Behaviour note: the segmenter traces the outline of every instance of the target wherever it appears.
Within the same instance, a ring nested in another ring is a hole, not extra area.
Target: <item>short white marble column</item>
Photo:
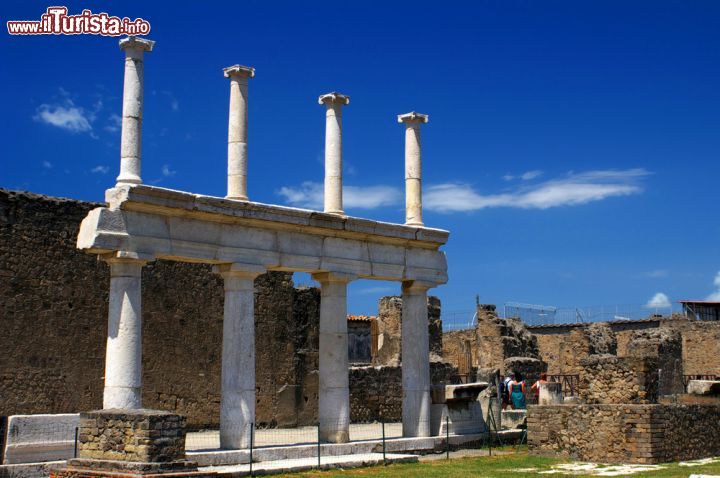
[[[434,285],[416,281],[403,282],[402,291],[402,305],[401,350],[403,395],[402,412],[402,428],[404,437],[430,437],[430,414],[431,406],[430,383],[427,290]]]
[[[228,180],[227,198],[248,201],[247,184],[248,158],[247,144],[248,140],[248,93],[249,79],[254,77],[255,72],[254,68],[240,65],[234,65],[223,70],[225,77],[230,78],[230,98],[228,136]]]
[[[412,112],[398,116],[398,123],[404,123],[406,128],[405,135],[405,175],[406,197],[406,219],[405,224],[411,226],[423,226],[422,211],[421,146],[420,125],[428,122],[428,115]]]
[[[255,418],[256,383],[255,374],[255,333],[254,310],[254,279],[264,271],[261,267],[232,264],[215,266],[215,271],[221,274],[224,280],[224,304],[221,387],[220,432],[220,447],[224,449],[239,449],[249,447],[252,428]]]
[[[324,212],[339,215],[344,215],[343,205],[342,174],[342,107],[349,104],[349,97],[338,93],[332,92],[319,97],[319,104],[326,105],[325,167],[324,192]]]
[[[318,406],[320,437],[322,441],[333,443],[349,442],[350,405],[349,396],[349,370],[347,324],[347,284],[356,277],[345,274],[327,273],[319,273],[312,276],[321,284],[321,294],[319,340],[319,402]]]
[[[116,180],[118,184],[141,184],[141,146],[143,105],[144,61],[144,53],[153,51],[155,42],[130,36],[119,41],[120,49],[125,50],[124,84],[121,135],[121,156],[120,173]]]
[[[142,268],[146,261],[137,259],[112,257],[106,259],[110,266],[110,282],[108,320],[108,331],[106,352],[105,381],[103,400],[103,409],[142,409],[142,324],[141,301],[141,276]]]

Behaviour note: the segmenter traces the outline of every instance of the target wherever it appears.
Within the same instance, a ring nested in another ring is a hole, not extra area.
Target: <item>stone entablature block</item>
[[[219,264],[232,263],[255,265],[271,270],[345,273],[361,278],[396,281],[420,281],[439,286],[447,281],[447,264],[444,252],[437,250],[448,240],[448,232],[442,230],[393,224],[351,217],[344,217],[307,210],[211,197],[142,185],[123,185],[107,191],[108,207],[93,209],[81,224],[77,247],[90,253],[135,255],[139,257]]]

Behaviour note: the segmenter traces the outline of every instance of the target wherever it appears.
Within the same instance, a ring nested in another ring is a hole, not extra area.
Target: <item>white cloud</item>
[[[170,177],[175,175],[177,171],[173,170],[171,170],[169,165],[168,164],[164,164],[161,168],[162,175],[165,177]]]
[[[649,300],[645,306],[647,308],[670,308],[671,304],[669,299],[665,293],[658,292]]]
[[[715,277],[714,280],[714,285],[716,289],[716,291],[707,296],[706,299],[708,301],[720,302],[720,270]]]
[[[112,113],[108,118],[108,124],[103,128],[107,131],[112,132],[116,132],[120,130],[122,123],[122,119],[118,114]]]
[[[521,175],[521,179],[525,181],[534,179],[542,175],[543,173],[542,171],[538,170],[532,170],[534,171],[529,171],[524,173]]]
[[[642,192],[641,180],[650,174],[647,170],[638,168],[625,170],[601,170],[578,173],[571,172],[560,178],[548,180],[532,185],[522,185],[511,191],[494,194],[481,194],[468,184],[458,182],[426,186],[423,198],[425,209],[445,213],[474,211],[494,207],[509,207],[525,209],[545,209],[562,206],[580,205],[612,197],[632,195]],[[392,206],[402,206],[403,193],[399,188],[381,185],[364,187],[344,186],[344,204],[348,208],[371,209]],[[323,205],[323,184],[314,182],[304,182],[299,187],[285,186],[277,192],[290,205],[314,209],[321,209]],[[541,171],[529,171],[522,176],[537,177]]]
[[[651,278],[663,278],[668,277],[669,273],[667,270],[662,269],[659,269],[655,270],[649,271],[642,274],[646,277]]]
[[[83,108],[77,107],[68,99],[65,106],[61,105],[53,105],[43,104],[39,106],[34,117],[35,120],[73,133],[92,132],[91,122],[93,118],[91,113],[86,112]]]
[[[167,97],[171,108],[175,112],[179,110],[179,102],[172,92],[168,91],[161,91],[161,93]]]
[[[109,166],[103,165],[94,166],[91,170],[92,173],[107,174],[109,171]]]
[[[45,160],[43,161],[42,162],[42,166],[47,169],[52,169],[52,163],[49,161]]]
[[[545,181],[532,186],[524,186],[514,191],[497,194],[484,195],[475,191],[472,186],[462,183],[446,183],[427,187],[423,202],[427,209],[442,212],[454,212],[471,211],[494,207],[512,207],[526,209],[546,209],[560,206],[579,205],[612,197],[642,193],[640,180],[651,173],[643,169],[637,168],[626,170],[602,170],[568,174],[562,178]]]
[[[542,175],[544,171],[538,170],[532,170],[524,173],[520,175],[506,174],[501,178],[506,181],[511,181],[515,179],[520,179],[526,181],[534,179]]]
[[[402,197],[401,191],[397,188],[389,186],[370,186],[366,187],[354,186],[343,186],[343,202],[345,208],[371,209],[399,204]],[[278,192],[290,205],[318,210],[323,208],[323,185],[315,182],[303,182],[300,187],[282,187]]]

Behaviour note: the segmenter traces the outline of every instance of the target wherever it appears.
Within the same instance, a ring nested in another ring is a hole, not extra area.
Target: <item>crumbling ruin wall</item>
[[[593,355],[581,361],[582,368],[578,390],[579,397],[584,403],[597,404],[634,404],[657,403],[658,395],[658,374],[657,357],[619,357],[611,355]]]
[[[577,327],[537,329],[536,334],[540,356],[548,365],[548,373],[552,375],[561,374],[579,374],[582,369],[581,361],[591,355],[600,354],[616,354],[618,348],[616,336],[606,323],[595,323],[585,326]],[[546,333],[546,329],[551,331],[554,329],[563,333]],[[532,328],[531,332],[536,332],[536,328]]]
[[[685,320],[668,320],[662,322],[661,327],[679,331],[682,337],[683,374],[688,375],[714,375],[720,377],[720,322]]]
[[[528,446],[531,454],[568,457],[578,460],[606,463],[659,463],[710,457],[720,455],[720,435],[714,426],[720,419],[720,405],[624,405],[597,404],[593,405],[561,405],[530,407],[527,412],[528,430]]]
[[[494,305],[482,304],[477,306],[478,366],[482,368],[499,369],[501,374],[506,374],[505,361],[511,357],[520,357],[539,358],[539,351],[536,337],[528,331],[523,322],[518,318],[501,318],[497,316]]]
[[[642,357],[651,357],[657,360],[658,374],[658,395],[668,395],[684,393],[685,389],[683,382],[682,339],[680,333],[676,330],[664,328],[643,330],[634,332],[628,346],[627,352],[629,356]]]
[[[385,296],[380,299],[378,307],[377,329],[378,333],[378,350],[371,364],[378,365],[397,366],[401,360],[402,305],[402,296]],[[441,317],[441,303],[438,297],[428,296],[429,345],[431,361],[438,362],[442,360],[443,348],[443,337]]]
[[[350,399],[351,411],[350,418],[352,423],[365,423],[383,420],[387,422],[396,422],[402,420],[402,369],[398,366],[364,366],[350,368]],[[430,366],[431,384],[447,384],[455,369],[450,364],[439,362],[432,362]]]

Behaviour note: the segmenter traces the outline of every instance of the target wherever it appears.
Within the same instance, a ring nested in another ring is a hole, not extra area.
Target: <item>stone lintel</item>
[[[236,77],[239,78],[253,78],[255,75],[255,69],[256,68],[237,64],[232,66],[224,68],[223,71],[225,77],[232,78]]]
[[[319,96],[318,101],[319,104],[332,104],[347,105],[350,101],[350,97],[336,92],[329,92],[331,93],[324,94]]]
[[[429,115],[425,114],[418,113],[414,111],[408,113],[399,115],[397,117],[398,123],[427,123],[429,120]]]
[[[156,42],[154,41],[136,37],[134,36],[129,36],[122,39],[119,42],[120,49],[124,50],[133,49],[150,52],[152,51]]]

